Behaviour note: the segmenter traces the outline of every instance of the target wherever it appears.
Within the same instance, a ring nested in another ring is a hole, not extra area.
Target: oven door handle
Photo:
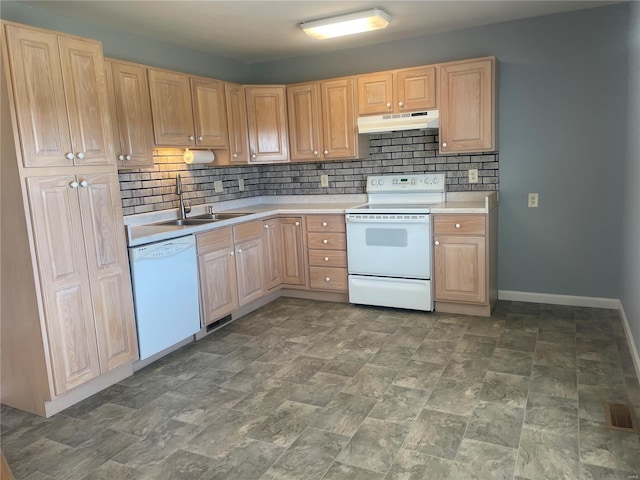
[[[346,223],[366,223],[370,224],[375,223],[400,223],[404,224],[411,223],[429,223],[429,214],[369,214],[365,215],[359,214],[347,214],[345,217]]]

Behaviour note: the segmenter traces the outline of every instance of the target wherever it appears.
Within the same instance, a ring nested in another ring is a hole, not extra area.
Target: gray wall
[[[98,40],[102,42],[105,56],[193,74],[242,83],[249,80],[250,69],[248,65],[223,57],[207,54],[170,44],[170,39],[165,43],[110,28],[84,22],[55,14],[17,2],[1,0],[0,17],[7,20]]]
[[[622,186],[626,146],[627,90],[626,59],[629,4],[623,4],[572,13],[542,17],[435,35],[335,53],[253,65],[253,79],[263,82],[290,82],[485,55],[496,55],[499,60],[499,131],[500,177],[499,288],[503,290],[619,298],[621,253],[611,242],[621,231]],[[527,209],[528,192],[540,193],[540,208]]]
[[[636,348],[640,351],[640,189],[637,184],[640,177],[640,3],[634,3],[632,7],[630,39],[629,44],[629,92],[628,141],[628,151],[625,168],[626,179],[624,204],[623,231],[623,257],[621,273],[622,277],[622,287],[621,300],[636,343]],[[613,248],[618,248],[617,242],[613,241]]]

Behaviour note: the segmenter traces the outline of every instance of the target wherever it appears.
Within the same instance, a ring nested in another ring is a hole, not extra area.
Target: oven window
[[[369,246],[392,247],[407,247],[408,243],[408,235],[406,229],[392,228],[366,228],[366,245]]]

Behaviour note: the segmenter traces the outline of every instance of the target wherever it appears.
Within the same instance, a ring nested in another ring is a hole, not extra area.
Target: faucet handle
[[[214,213],[214,207],[212,205],[208,205],[208,214],[213,215]]]
[[[190,213],[192,211],[192,207],[189,204],[188,200],[185,200],[184,203],[184,209],[186,214]]]

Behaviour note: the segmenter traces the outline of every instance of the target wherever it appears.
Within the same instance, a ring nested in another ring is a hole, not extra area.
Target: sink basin
[[[193,219],[194,220],[217,221],[230,219],[239,217],[247,215],[247,213],[213,213],[209,214],[196,215],[187,220]]]
[[[208,223],[215,221],[214,219],[194,218],[189,218],[185,219],[178,219],[156,223],[155,225],[162,225],[183,226],[191,226],[200,225]]]

